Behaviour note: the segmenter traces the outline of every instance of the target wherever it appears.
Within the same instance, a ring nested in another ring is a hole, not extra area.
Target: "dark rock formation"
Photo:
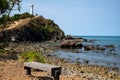
[[[104,47],[109,48],[115,48],[115,46],[113,45],[104,45]]]
[[[79,42],[87,42],[88,40],[81,37],[77,38],[78,37],[74,37],[71,35],[66,35],[65,38],[67,40],[73,40]]]
[[[60,48],[82,48],[84,46],[80,43],[76,43],[78,42],[68,40],[64,40],[62,43],[61,41]]]
[[[92,50],[98,50],[102,51],[106,49],[103,47],[92,45],[86,45],[85,47],[84,45],[84,49],[87,51]]]
[[[75,39],[70,35],[66,35],[65,38],[66,39]]]
[[[21,41],[19,42],[24,41],[39,41],[37,42],[42,41],[55,39],[59,39],[59,40],[63,38],[64,36],[64,32],[60,29],[58,25],[54,23],[54,21],[47,19],[43,18],[45,17],[40,16],[38,17],[36,17],[29,19],[18,21],[17,25],[15,25],[15,27],[10,29],[6,29],[2,32],[0,32],[0,42],[7,41],[5,42],[10,42],[12,41],[14,42],[19,41],[17,42]],[[11,27],[10,25],[9,27]]]

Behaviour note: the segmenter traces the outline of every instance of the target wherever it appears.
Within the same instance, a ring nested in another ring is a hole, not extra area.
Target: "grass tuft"
[[[20,60],[24,62],[29,62],[33,61],[38,62],[45,63],[45,59],[43,55],[39,53],[33,52],[25,52],[27,53],[23,53],[18,56],[20,56]]]

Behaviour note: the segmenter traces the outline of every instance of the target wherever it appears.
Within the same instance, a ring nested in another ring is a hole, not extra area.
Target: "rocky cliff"
[[[3,32],[0,32],[0,42],[7,41],[11,42],[12,41],[42,41],[49,40],[62,39],[64,36],[64,32],[60,29],[58,25],[54,23],[55,22],[49,19],[45,19],[45,18],[41,16],[37,16],[37,17],[27,19],[23,19],[18,21],[13,22],[15,23],[9,24],[7,28],[5,28]]]

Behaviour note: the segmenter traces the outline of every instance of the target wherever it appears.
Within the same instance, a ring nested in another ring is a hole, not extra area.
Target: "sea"
[[[57,50],[52,53],[49,54],[53,54],[61,58],[63,58],[72,62],[72,63],[76,62],[80,62],[80,64],[84,65],[88,64],[86,65],[93,65],[104,66],[112,68],[114,68],[112,67],[120,69],[120,36],[72,36],[78,38],[83,38],[89,40],[93,40],[93,42],[82,42],[83,45],[98,45],[102,47],[107,46],[105,45],[109,46],[111,45],[115,47],[111,48],[105,48],[105,50],[104,51],[100,50],[91,50],[87,51],[83,49],[85,48],[80,49],[66,50],[60,50],[62,49]]]

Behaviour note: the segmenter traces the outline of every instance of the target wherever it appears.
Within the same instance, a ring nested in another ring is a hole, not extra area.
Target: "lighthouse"
[[[33,9],[34,5],[32,3],[30,6],[30,14],[33,15],[34,15]]]

